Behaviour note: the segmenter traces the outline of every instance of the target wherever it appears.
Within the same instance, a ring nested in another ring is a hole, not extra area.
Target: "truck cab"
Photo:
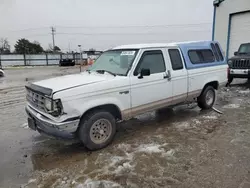
[[[234,52],[234,56],[229,59],[228,60],[228,64],[229,68],[228,73],[228,84],[232,83],[233,79],[236,78],[242,78],[250,80],[250,43],[244,43],[242,44],[241,44],[237,52]]]
[[[58,137],[71,139],[74,138],[81,140],[84,145],[91,150],[96,150],[107,146],[113,139],[116,132],[116,122],[122,120],[126,120],[143,113],[167,107],[186,103],[192,101],[196,101],[201,109],[209,109],[213,106],[216,96],[216,91],[220,85],[226,83],[227,77],[227,65],[221,51],[219,44],[214,41],[199,41],[197,42],[169,43],[170,44],[138,44],[119,46],[105,52],[86,71],[79,74],[65,76],[41,81],[27,85],[27,102],[26,111],[28,115],[28,123],[30,128],[39,132]]]

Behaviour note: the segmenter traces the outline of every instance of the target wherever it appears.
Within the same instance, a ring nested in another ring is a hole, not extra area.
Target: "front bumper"
[[[230,69],[229,72],[229,78],[250,78],[250,69]]]
[[[44,116],[29,106],[25,106],[27,107],[25,109],[28,116],[28,125],[30,128],[43,134],[57,138],[68,139],[73,139],[77,136],[76,135],[75,133],[78,127],[80,120],[79,118],[75,118],[68,121],[60,122],[56,122]]]

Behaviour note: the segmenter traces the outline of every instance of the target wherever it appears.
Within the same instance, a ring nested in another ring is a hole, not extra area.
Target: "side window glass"
[[[201,50],[190,50],[188,53],[190,59],[193,64],[194,64],[211,63],[215,61],[215,58],[213,52],[209,49],[205,49]]]
[[[168,50],[172,66],[173,70],[179,70],[183,69],[183,64],[180,53],[178,49],[170,49]]]
[[[198,51],[194,50],[192,50],[188,52],[189,56],[190,59],[193,64],[197,64],[201,62],[202,61],[200,55],[199,56]]]
[[[167,71],[166,70],[165,63],[163,55],[161,51],[159,50],[155,50],[157,51],[148,51],[144,52],[140,60],[134,73],[135,77],[136,76],[140,73],[141,69],[149,69],[151,74],[159,73]]]
[[[209,62],[214,62],[215,60],[214,54],[213,54],[211,50],[203,50],[199,51],[201,52],[203,59],[204,63]]]
[[[216,59],[216,61],[219,61],[220,59],[214,44],[212,43],[211,42],[211,47]]]
[[[219,55],[221,61],[225,60],[224,59],[223,55],[218,44],[216,42],[215,46]]]

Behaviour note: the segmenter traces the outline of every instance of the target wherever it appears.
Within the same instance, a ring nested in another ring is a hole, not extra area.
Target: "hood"
[[[250,59],[250,54],[243,54],[241,55],[234,56],[228,59],[231,60],[235,60],[238,59],[236,60],[241,59]]]
[[[82,72],[84,73],[69,75],[63,76],[49,79],[40,81],[34,83],[32,84],[40,87],[47,88],[51,89],[53,93],[67,89],[68,89],[81,86],[95,83],[100,82],[114,78],[114,76],[106,74],[90,73],[90,74],[87,72]]]

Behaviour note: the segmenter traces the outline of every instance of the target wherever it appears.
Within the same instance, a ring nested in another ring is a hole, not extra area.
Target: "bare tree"
[[[0,52],[3,53],[10,53],[10,46],[8,41],[7,38],[1,38],[0,41]]]

